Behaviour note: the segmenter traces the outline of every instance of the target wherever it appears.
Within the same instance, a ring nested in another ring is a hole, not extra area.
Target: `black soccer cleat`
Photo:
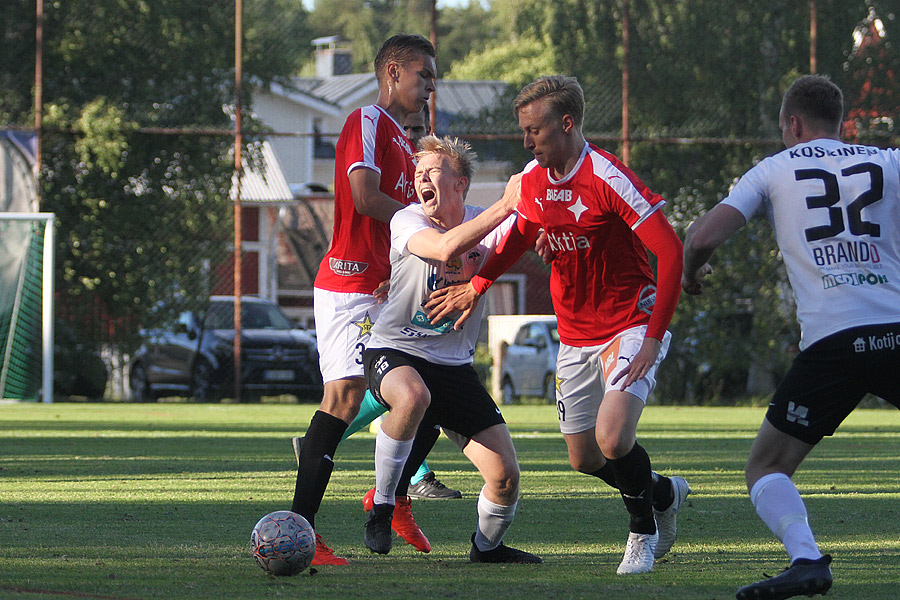
[[[506,546],[502,543],[495,549],[487,551],[482,551],[478,549],[475,543],[475,533],[472,536],[472,547],[470,551],[470,562],[475,563],[507,563],[530,564],[540,564],[544,562],[543,559],[533,554]]]
[[[371,552],[381,554],[387,554],[391,550],[392,544],[392,533],[391,526],[394,509],[394,505],[386,504],[375,504],[369,514],[365,527],[364,543]]]
[[[457,499],[462,497],[461,491],[448,488],[443,483],[436,479],[435,474],[430,470],[422,480],[415,484],[409,486],[408,492],[408,496],[413,499]]]
[[[736,596],[737,600],[780,600],[801,595],[812,596],[816,594],[824,594],[831,588],[833,579],[829,565],[833,558],[827,554],[816,560],[806,559],[797,559],[779,575],[742,587],[737,592]]]

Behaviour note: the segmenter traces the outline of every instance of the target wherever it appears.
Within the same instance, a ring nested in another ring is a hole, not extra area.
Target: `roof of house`
[[[438,112],[450,115],[478,115],[482,110],[495,108],[502,95],[510,88],[508,83],[495,80],[438,80],[435,94]],[[299,93],[339,107],[355,104],[360,96],[371,93],[377,93],[377,83],[374,73],[342,75],[326,78],[295,78],[290,82],[293,89],[272,86],[271,92],[296,100],[292,93]]]
[[[276,155],[268,141],[252,143],[251,153],[258,149],[259,154],[253,157],[256,162],[250,162],[248,168],[244,169],[240,187],[241,201],[258,204],[270,204],[293,203],[294,195],[287,182]],[[231,200],[237,199],[236,173],[232,181]]]

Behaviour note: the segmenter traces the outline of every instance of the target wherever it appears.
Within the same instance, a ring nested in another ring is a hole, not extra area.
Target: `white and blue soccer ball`
[[[252,555],[261,568],[272,575],[283,576],[295,575],[305,570],[312,562],[316,549],[316,540],[314,530],[305,518],[294,512],[284,510],[270,513],[259,520],[252,530],[250,544]]]

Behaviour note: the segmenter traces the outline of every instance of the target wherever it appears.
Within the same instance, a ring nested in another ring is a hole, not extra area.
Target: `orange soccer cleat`
[[[363,507],[365,512],[371,511],[374,501],[375,488],[373,487],[365,494],[362,500]]]
[[[426,553],[430,552],[431,546],[429,541],[414,520],[411,510],[411,499],[407,496],[397,496],[396,503],[392,523],[392,529],[408,544],[413,545],[416,550]]]
[[[411,511],[411,499],[407,496],[397,496],[391,527],[406,543],[412,545],[420,552],[428,553],[431,549],[430,543],[415,521]],[[371,488],[364,496],[362,501],[365,512],[371,511],[374,501],[375,488]]]
[[[331,549],[327,545],[318,533],[316,535],[316,550],[315,555],[311,564],[314,566],[331,565],[340,566],[347,565],[350,563],[346,558],[335,555]]]

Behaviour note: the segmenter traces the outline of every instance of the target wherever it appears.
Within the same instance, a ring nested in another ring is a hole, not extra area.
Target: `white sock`
[[[478,521],[474,543],[479,550],[484,551],[493,550],[499,546],[515,515],[517,502],[508,507],[494,503],[487,499],[484,494],[484,488],[482,488],[477,504]]]
[[[783,544],[792,561],[800,558],[816,560],[822,556],[808,523],[807,512],[799,492],[789,477],[782,473],[771,473],[759,479],[753,486],[750,492],[751,501],[760,517]]]
[[[376,489],[373,500],[374,504],[395,504],[395,494],[407,459],[410,453],[413,443],[413,439],[404,441],[392,439],[379,428],[376,438],[375,461]]]

